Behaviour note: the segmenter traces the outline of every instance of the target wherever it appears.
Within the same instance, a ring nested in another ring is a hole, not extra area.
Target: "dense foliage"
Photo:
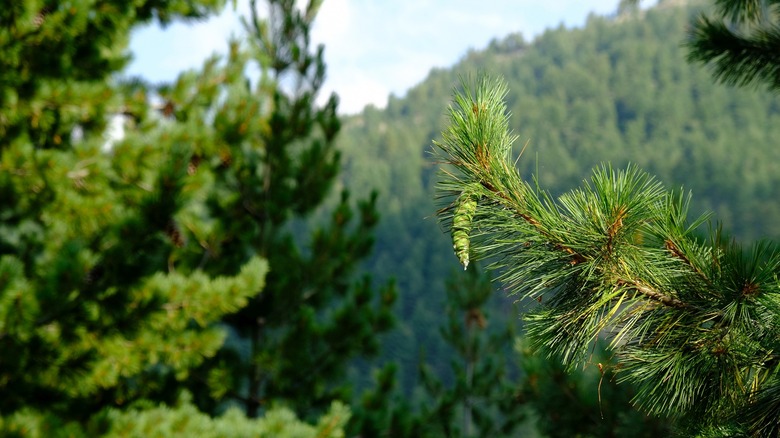
[[[111,112],[133,111],[144,97],[112,84],[109,76],[124,64],[123,43],[131,25],[185,6],[177,3],[141,3],[129,8],[124,2],[104,3],[107,14],[93,14],[85,7],[24,2],[3,10],[0,37],[6,79],[2,83],[0,202],[3,206],[0,229],[0,388],[3,394],[0,409],[6,415],[24,408],[38,409],[72,419],[85,419],[105,406],[124,406],[140,398],[169,396],[159,382],[168,378],[181,382],[192,368],[219,349],[226,334],[214,325],[228,313],[236,311],[261,290],[267,266],[260,258],[249,258],[226,278],[175,263],[181,253],[199,250],[197,241],[180,233],[181,221],[203,185],[189,170],[193,147],[175,138],[167,141],[165,131],[148,129],[155,123],[146,110],[134,113],[139,128],[109,150],[103,129]],[[176,15],[214,10],[206,3],[179,11]]]
[[[483,70],[503,77],[508,84],[507,108],[513,115],[508,126],[521,136],[514,149],[515,155],[528,143],[518,167],[523,176],[536,175],[544,187],[556,195],[586,179],[591,168],[608,159],[617,169],[633,162],[672,188],[683,185],[693,193],[691,212],[713,211],[723,227],[739,240],[780,236],[780,205],[774,200],[774,188],[780,184],[780,175],[774,169],[780,153],[773,140],[780,136],[780,104],[777,97],[760,90],[736,89],[714,83],[707,69],[687,63],[688,49],[684,46],[689,20],[699,13],[669,1],[649,10],[610,17],[590,17],[583,29],[552,28],[531,42],[515,34],[493,41],[485,50],[469,52],[453,69],[433,70],[426,80],[401,97],[391,96],[386,109],[367,108],[361,113],[346,119],[340,142],[344,151],[343,181],[357,193],[370,182],[384,189],[377,207],[385,213],[377,231],[377,249],[368,266],[378,275],[402,272],[397,279],[400,293],[398,310],[405,328],[390,336],[386,348],[396,358],[415,362],[419,350],[424,347],[440,374],[447,374],[450,354],[434,332],[446,294],[444,285],[453,265],[452,244],[434,219],[434,167],[428,154],[431,139],[437,138],[447,119],[444,112],[453,88],[459,87],[459,79]],[[409,387],[417,375],[412,370],[400,375]]]
[[[710,227],[705,239],[697,233],[707,217],[690,218],[690,196],[676,190],[670,191],[633,165],[620,172],[602,164],[582,186],[554,197],[533,177],[524,177],[515,166],[511,147],[517,138],[509,131],[505,99],[507,91],[505,83],[484,78],[457,93],[449,110],[449,124],[436,144],[441,170],[437,196],[445,205],[438,213],[451,232],[455,253],[465,266],[471,258],[488,259],[509,291],[542,303],[526,315],[529,340],[568,366],[589,362],[594,344],[605,338],[617,362],[611,367],[621,381],[632,383],[638,389],[633,401],[646,412],[679,418],[687,433],[702,436],[747,436],[776,437],[780,431],[780,297],[777,273],[780,264],[780,254],[771,243],[759,242],[748,248],[724,237],[719,227]],[[771,85],[777,79],[740,58],[714,56],[717,77],[739,84],[761,79]],[[694,31],[693,55],[702,57],[702,44],[729,45],[720,34],[705,23],[703,32]],[[759,27],[765,23],[747,3],[733,10],[722,9],[724,15],[744,14]],[[768,60],[770,71],[780,66],[780,62]],[[607,367],[599,362],[600,373]]]
[[[456,353],[451,365],[454,380],[446,384],[426,363],[421,366],[421,380],[431,402],[422,409],[421,415],[427,419],[424,430],[432,436],[463,437],[480,436],[503,437],[518,436],[526,414],[519,395],[518,370],[516,360],[507,360],[507,356],[515,357],[512,347],[514,336],[514,324],[495,323],[487,307],[495,290],[488,276],[481,275],[473,265],[465,274],[453,274],[447,284],[447,319],[441,328],[441,336]]]
[[[773,95],[713,85],[706,70],[688,65],[682,43],[691,11],[667,1],[647,12],[625,6],[613,17],[591,17],[584,29],[552,29],[531,42],[513,34],[467,56],[451,70],[437,70],[403,97],[391,96],[386,111],[370,107],[340,124],[335,96],[320,108],[314,104],[325,74],[321,48],[311,45],[309,30],[321,2],[268,1],[268,14],[249,14],[241,39],[229,43],[226,57],[214,57],[170,84],[155,86],[121,76],[129,31],[139,24],[203,17],[225,6],[219,1],[55,2],[28,0],[0,9],[0,394],[0,433],[13,436],[90,435],[137,436],[201,433],[215,436],[266,433],[270,436],[341,436],[344,429],[367,436],[468,436],[483,431],[511,436],[522,417],[536,418],[545,434],[617,434],[640,427],[661,435],[670,431],[662,421],[626,410],[626,393],[614,388],[611,358],[598,356],[585,363],[585,375],[566,375],[521,342],[521,371],[512,368],[509,328],[516,315],[508,299],[473,277],[453,275],[452,265],[472,259],[474,222],[484,211],[486,192],[473,185],[460,192],[454,245],[435,220],[434,178],[428,146],[447,122],[443,110],[459,78],[484,69],[507,78],[509,127],[522,135],[514,154],[530,140],[518,164],[524,178],[534,173],[554,198],[587,175],[587,169],[607,158],[617,167],[636,162],[668,184],[694,190],[690,211],[713,210],[738,239],[780,235],[780,205],[773,201],[778,153],[770,140],[780,134],[780,106]],[[720,320],[700,329],[703,342],[729,343],[745,334]],[[744,325],[772,302],[757,298],[734,308],[734,320]],[[672,241],[691,265],[704,262],[701,240]],[[716,238],[709,254],[716,260],[734,259],[739,250]],[[123,138],[107,136],[109,119],[122,116]],[[375,277],[359,276],[359,265],[373,248],[375,230],[378,249],[365,265]],[[739,364],[752,352],[726,348],[721,355]],[[686,404],[679,400],[646,402],[652,411],[667,412],[664,403]],[[709,280],[728,283],[757,265]],[[770,334],[748,347],[768,352]],[[720,415],[715,395],[701,413]],[[381,370],[371,374],[376,363],[364,360],[381,350]],[[382,336],[392,325],[394,304],[401,328]],[[760,275],[751,284],[761,291],[770,281]],[[768,414],[751,404],[746,412],[765,419]],[[604,171],[597,187],[607,187],[613,173]],[[772,400],[776,393],[767,390],[757,400]],[[399,303],[390,278],[398,278]],[[625,181],[645,178],[633,170]],[[360,399],[350,390],[356,385],[364,390]]]
[[[308,33],[320,2],[298,9],[292,1],[269,1],[270,14],[261,19],[254,1],[243,40],[230,42],[226,58],[207,59],[202,69],[183,73],[173,84],[151,85],[119,75],[127,60],[126,43],[132,27],[155,18],[161,22],[215,13],[225,5],[214,1],[66,2],[27,1],[4,7],[0,15],[0,76],[0,205],[0,433],[25,436],[76,435],[143,436],[193,432],[236,435],[263,433],[269,436],[340,436],[350,411],[333,399],[349,400],[344,372],[351,358],[376,351],[376,335],[391,326],[392,287],[385,287],[379,297],[368,278],[355,278],[355,264],[370,251],[377,216],[372,198],[360,203],[356,214],[345,192],[329,223],[313,230],[311,239],[298,245],[289,222],[312,211],[329,191],[339,167],[332,141],[339,129],[335,96],[322,109],[313,104],[325,71],[321,49],[309,50]],[[107,135],[108,120],[121,120],[124,134],[118,138]],[[244,402],[244,414],[231,409],[222,417],[207,416],[224,412],[229,401]],[[281,77],[290,73],[299,77],[299,87],[291,90]],[[316,428],[297,421],[295,414],[321,420]],[[287,402],[294,411],[274,406]]]
[[[490,258],[509,291],[543,303],[526,316],[528,337],[570,367],[587,361],[594,342],[605,335],[617,359],[614,369],[622,380],[637,385],[636,405],[651,413],[684,418],[686,424],[698,432],[727,436],[739,429],[756,436],[776,436],[780,412],[776,398],[780,357],[780,296],[775,272],[780,264],[780,256],[767,244],[757,244],[751,250],[723,240],[718,230],[702,243],[693,232],[704,220],[688,218],[689,199],[675,191],[670,192],[634,166],[619,172],[605,166],[595,171],[589,183],[555,198],[532,182],[524,180],[512,165],[511,146],[515,138],[508,133],[504,102],[505,85],[482,79],[473,89],[457,95],[450,112],[451,122],[438,146],[444,164],[439,194],[449,205],[439,212],[457,239],[459,223],[468,222],[474,258]],[[477,205],[465,212],[463,204],[473,199]]]
[[[245,21],[247,44],[234,43],[225,62],[208,61],[202,71],[182,75],[173,86],[160,89],[160,95],[195,146],[199,171],[212,178],[199,215],[211,218],[210,226],[197,229],[197,239],[205,251],[188,253],[181,261],[214,274],[231,273],[255,254],[268,260],[270,270],[263,293],[252,297],[241,309],[222,319],[235,336],[214,357],[201,366],[189,381],[197,403],[204,410],[218,412],[225,400],[241,403],[252,418],[274,403],[287,403],[303,415],[315,415],[336,399],[349,401],[351,386],[344,373],[353,358],[369,356],[378,350],[378,335],[391,327],[395,292],[391,283],[375,289],[369,276],[356,277],[358,264],[372,249],[374,228],[378,222],[374,193],[354,207],[344,190],[326,220],[308,229],[296,229],[294,224],[313,212],[330,193],[339,169],[339,154],[333,142],[340,128],[335,95],[320,108],[315,104],[325,73],[321,48],[312,47],[309,32],[321,2],[313,1],[300,9],[293,0],[269,1],[265,11],[254,0]],[[260,77],[249,75],[249,64],[260,66]]]

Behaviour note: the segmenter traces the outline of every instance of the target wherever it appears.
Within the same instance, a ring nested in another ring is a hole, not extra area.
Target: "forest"
[[[390,96],[386,109],[370,106],[355,115],[339,116],[337,96],[316,104],[328,66],[309,35],[322,1],[251,0],[242,35],[226,43],[227,52],[163,85],[125,76],[129,31],[143,23],[201,19],[230,6],[221,0],[20,1],[0,11],[0,435],[15,437],[157,436],[362,437],[777,436],[777,335],[780,328],[775,267],[757,274],[769,286],[764,310],[744,307],[764,337],[756,340],[722,329],[710,354],[735,338],[744,345],[730,365],[763,352],[761,367],[744,375],[770,388],[750,395],[748,405],[673,404],[641,398],[649,391],[646,381],[622,377],[620,368],[629,362],[598,321],[630,305],[623,278],[614,290],[623,293],[589,321],[599,328],[591,339],[556,350],[543,328],[561,305],[577,309],[561,297],[575,281],[558,273],[589,259],[583,243],[544,242],[528,228],[500,228],[518,217],[545,224],[541,206],[588,196],[588,190],[571,196],[571,188],[608,185],[609,169],[629,169],[614,178],[643,180],[639,168],[660,185],[677,191],[693,226],[656,245],[695,265],[708,232],[717,233],[717,248],[780,239],[780,205],[776,201],[780,100],[765,87],[724,85],[712,68],[690,59],[691,22],[718,9],[709,2],[662,1],[646,10],[624,0],[611,16],[590,16],[582,28],[551,28],[529,42],[520,33],[496,37],[486,48],[469,50],[454,67],[436,69],[402,96]],[[507,125],[492,138],[530,189],[518,182],[495,198],[487,172],[448,180],[441,163],[463,164],[446,153],[491,160],[459,149],[470,126],[458,126],[458,97],[474,99],[473,125],[484,107],[493,119],[480,134]],[[519,232],[535,257],[528,272],[556,257],[540,250],[563,247],[569,260],[525,286],[505,242]],[[543,199],[532,213],[508,214],[502,203],[510,189]],[[110,118],[121,116],[124,137],[107,137]],[[636,210],[655,212],[657,203],[636,192]],[[638,224],[627,246],[654,242]],[[486,76],[498,78],[505,95],[478,84]],[[774,252],[759,245],[753,251],[771,268]],[[643,321],[627,319],[613,328],[618,335]],[[692,325],[701,332],[722,322],[709,315],[706,322]],[[688,295],[666,300],[686,308]],[[491,230],[500,230],[498,243],[486,240]],[[656,276],[678,278],[681,267]],[[691,291],[704,280],[684,280]],[[537,288],[553,290],[552,300]]]
[[[438,310],[445,303],[445,281],[459,270],[450,238],[433,215],[440,206],[435,201],[436,168],[431,153],[431,141],[440,138],[453,88],[459,87],[462,78],[485,72],[506,80],[510,128],[519,136],[515,152],[525,149],[518,163],[520,174],[537,176],[541,185],[556,195],[588,178],[591,169],[606,161],[619,169],[630,163],[640,167],[668,186],[691,191],[693,213],[713,212],[713,219],[740,241],[778,238],[778,204],[772,201],[780,179],[777,166],[778,152],[773,141],[780,133],[780,108],[777,96],[758,88],[736,88],[714,82],[708,69],[686,62],[686,28],[694,11],[667,2],[637,17],[591,17],[582,29],[551,29],[530,43],[517,34],[494,40],[485,50],[470,52],[452,69],[436,70],[403,97],[391,97],[387,109],[366,108],[362,113],[345,119],[340,144],[344,154],[343,184],[359,195],[364,187],[381,187],[378,205],[383,215],[376,233],[377,245],[366,266],[380,277],[395,277],[400,291],[400,319],[415,327],[437,327]],[[406,338],[399,333],[389,335],[400,345],[415,345],[408,354],[412,355],[432,337],[410,329]]]

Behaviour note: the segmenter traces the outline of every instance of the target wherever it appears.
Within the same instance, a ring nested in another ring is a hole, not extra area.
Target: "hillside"
[[[446,122],[443,114],[459,78],[484,73],[502,76],[509,84],[508,106],[512,113],[512,127],[520,138],[516,151],[529,144],[517,165],[525,175],[537,175],[542,186],[557,194],[577,184],[599,163],[608,161],[619,168],[633,162],[653,174],[668,187],[682,187],[693,192],[694,206],[698,211],[714,211],[714,217],[738,239],[780,238],[780,205],[774,195],[780,180],[780,150],[774,144],[780,136],[780,100],[763,90],[736,89],[714,84],[707,69],[686,63],[685,30],[692,10],[680,7],[659,7],[635,16],[591,17],[582,29],[551,29],[530,43],[515,34],[493,42],[485,50],[469,52],[454,68],[433,70],[425,80],[402,97],[391,97],[386,109],[369,108],[346,120],[340,141],[344,159],[343,184],[361,197],[371,188],[379,189],[382,220],[377,237],[377,249],[368,267],[380,278],[396,277],[401,295],[398,311],[404,327],[388,340],[388,355],[413,362],[422,347],[428,351],[427,357],[437,357],[437,328],[440,322],[445,278],[459,268],[449,240],[433,218],[437,206],[433,198],[435,175],[428,151]]]

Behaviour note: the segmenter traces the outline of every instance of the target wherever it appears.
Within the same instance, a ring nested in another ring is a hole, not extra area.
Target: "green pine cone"
[[[470,245],[469,234],[471,230],[472,219],[477,207],[477,196],[467,189],[457,198],[453,217],[452,232],[453,246],[455,253],[466,270],[469,262],[469,253]]]

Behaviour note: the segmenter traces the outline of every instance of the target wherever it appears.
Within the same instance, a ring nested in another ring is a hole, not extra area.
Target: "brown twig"
[[[653,300],[670,307],[681,308],[689,308],[690,305],[676,298],[667,295],[648,286],[635,281],[618,280],[617,284],[620,286],[626,287],[642,294]]]

